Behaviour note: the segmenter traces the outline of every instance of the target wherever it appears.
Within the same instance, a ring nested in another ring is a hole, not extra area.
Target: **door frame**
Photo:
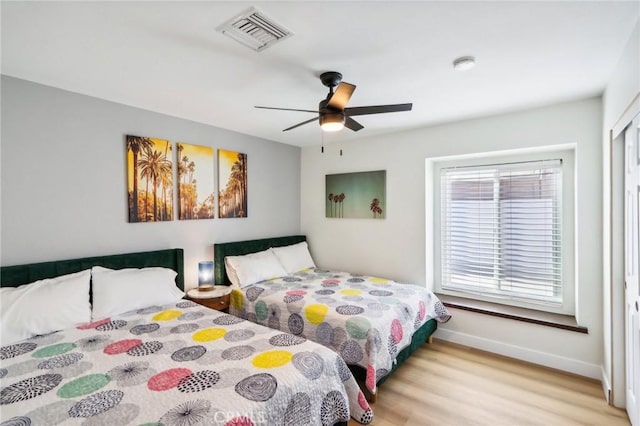
[[[609,280],[610,286],[611,316],[610,321],[611,331],[611,347],[603,349],[610,349],[611,367],[611,394],[606,396],[609,404],[618,407],[626,406],[625,367],[625,323],[624,302],[625,298],[624,283],[624,263],[623,259],[624,247],[623,223],[624,215],[624,178],[623,174],[624,162],[624,139],[623,135],[626,128],[640,112],[640,93],[637,94],[609,132],[609,151],[610,155],[609,174],[610,189],[609,210],[609,256],[606,260],[610,266],[610,273]]]

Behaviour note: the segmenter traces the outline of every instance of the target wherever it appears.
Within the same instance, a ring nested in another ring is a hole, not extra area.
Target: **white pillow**
[[[91,322],[91,307],[89,301],[90,269],[83,271],[48,279],[41,280],[15,287],[5,287],[0,289],[0,345],[6,345],[38,335],[45,334],[70,328],[81,323]]]
[[[233,284],[243,287],[257,282],[288,275],[286,271],[271,250],[267,250],[242,256],[225,256],[225,264],[228,277]]]
[[[309,268],[315,268],[315,264],[309,252],[307,242],[302,242],[297,244],[281,247],[276,247],[270,248],[273,252],[286,271],[290,274]]]
[[[176,272],[168,268],[154,267],[138,269],[132,268],[114,270],[96,266],[91,269],[93,306],[92,316],[94,320],[120,314],[134,310],[156,305],[163,305],[175,302],[184,297],[184,293],[177,287],[175,282]]]

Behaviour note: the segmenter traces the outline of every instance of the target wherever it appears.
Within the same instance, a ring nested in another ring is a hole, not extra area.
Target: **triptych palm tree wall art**
[[[172,148],[170,141],[153,138],[127,135],[126,139],[127,155],[127,176],[128,198],[129,222],[142,222],[165,221],[173,220],[173,187]]]
[[[178,190],[178,214],[180,220],[197,219],[213,219],[215,214],[214,191],[214,149],[210,147],[186,144],[179,142],[177,146]]]
[[[173,220],[173,176],[172,143],[166,140],[142,136],[126,135],[127,185],[129,222],[152,222]],[[199,219],[211,219],[215,218],[214,157],[214,148],[177,142],[177,162],[178,216],[180,220]],[[247,217],[247,154],[221,149],[218,152],[218,218]]]
[[[326,175],[325,188],[325,216],[333,218],[368,218],[381,219],[385,218],[386,200],[386,170],[361,172]]]
[[[230,218],[247,217],[247,155],[242,153],[219,149],[218,154],[219,191],[218,196],[218,218]]]

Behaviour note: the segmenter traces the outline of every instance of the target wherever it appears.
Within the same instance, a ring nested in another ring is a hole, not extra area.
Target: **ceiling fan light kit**
[[[317,118],[313,118],[299,123],[285,129],[282,131],[288,131],[317,120],[320,124],[322,130],[327,132],[338,131],[345,127],[349,128],[353,131],[359,131],[365,127],[352,118],[352,116],[394,112],[409,111],[412,109],[412,103],[385,105],[354,107],[347,108],[346,106],[356,88],[353,84],[342,82],[342,74],[334,71],[329,71],[321,74],[320,77],[322,84],[329,88],[329,92],[326,98],[320,101],[317,110],[283,108],[259,106],[255,106],[255,108],[289,111],[306,112],[318,114]]]
[[[345,117],[344,113],[337,112],[335,113],[331,112],[327,112],[319,116],[320,125],[322,130],[328,132],[335,132],[344,129]]]

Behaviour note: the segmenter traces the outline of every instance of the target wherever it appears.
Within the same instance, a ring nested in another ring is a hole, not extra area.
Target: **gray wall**
[[[2,75],[1,144],[1,241],[0,264],[7,265],[86,256],[175,247],[185,248],[186,287],[196,286],[198,260],[213,260],[213,242],[299,233],[300,229],[300,148],[265,140],[186,120],[134,108],[9,77]],[[149,223],[128,223],[125,138],[127,134],[167,139],[173,142],[180,142],[238,151],[248,154],[248,218],[180,221]]]

